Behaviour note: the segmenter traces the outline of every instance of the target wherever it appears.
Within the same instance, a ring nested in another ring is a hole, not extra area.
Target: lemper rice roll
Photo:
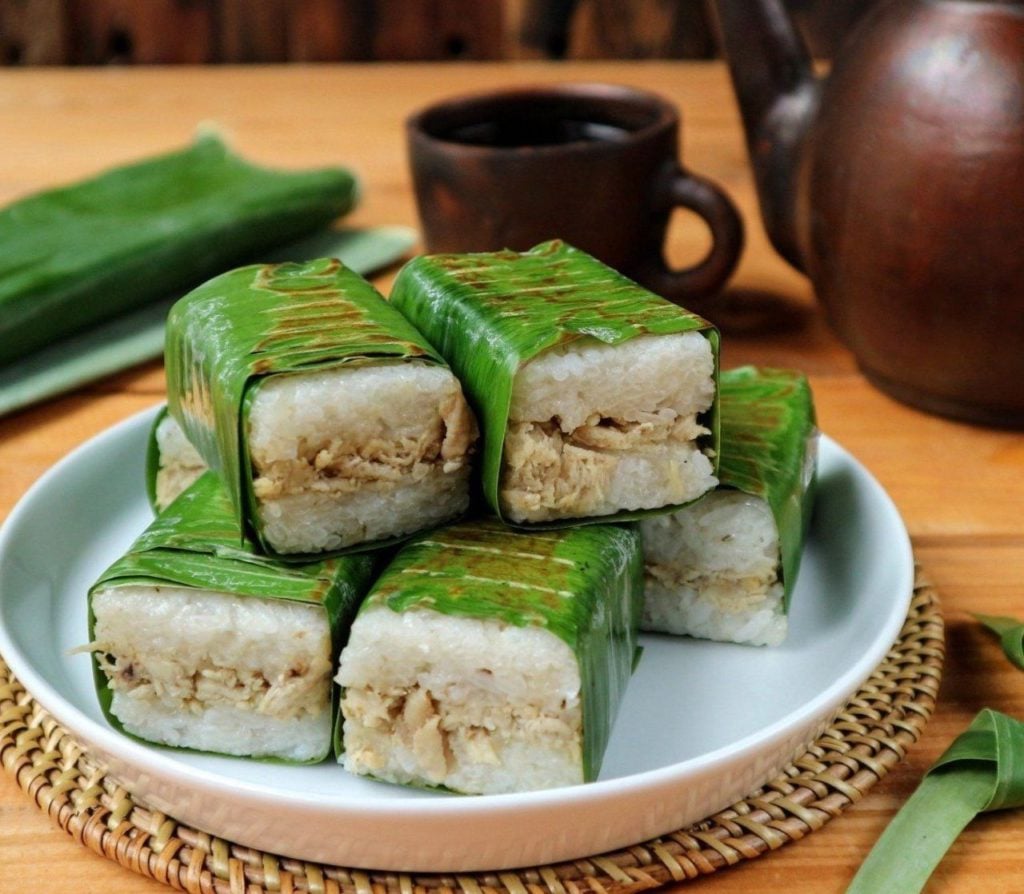
[[[437,347],[463,382],[483,428],[482,474],[484,497],[505,522],[527,525],[633,518],[647,510],[684,505],[714,487],[718,440],[716,401],[718,333],[708,322],[645,290],[587,254],[557,240],[526,251],[423,256],[408,262],[397,277],[390,299]]]
[[[646,572],[643,629],[755,645],[778,645],[786,638],[790,604],[813,506],[818,434],[811,391],[805,377],[794,371],[746,366],[720,373],[721,448],[720,487],[694,504],[672,514],[642,520]]]
[[[166,351],[169,409],[200,457],[223,478],[239,519],[269,554],[290,558],[372,547],[456,517],[468,507],[470,459],[477,426],[455,376],[422,335],[364,279],[332,258],[308,262],[244,267],[216,277],[178,301],[169,314]]]
[[[363,603],[342,656],[336,680],[342,687],[344,765],[351,772],[397,783],[442,787],[463,793],[501,793],[576,784],[596,778],[619,704],[638,655],[636,633],[642,599],[642,560],[638,531],[632,526],[599,525],[518,534],[492,519],[444,527],[404,545]]]
[[[208,471],[169,506],[116,562],[101,575],[89,592],[90,644],[100,705],[111,724],[146,741],[205,751],[306,762],[324,759],[330,752],[333,716],[331,675],[354,612],[371,583],[375,560],[365,552],[307,564],[281,564],[268,559],[241,538],[230,500],[214,473]]]

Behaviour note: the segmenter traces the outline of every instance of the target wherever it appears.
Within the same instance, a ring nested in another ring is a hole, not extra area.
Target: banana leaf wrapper
[[[812,394],[806,376],[791,370],[745,366],[721,372],[719,380],[721,428],[720,487],[738,490],[764,500],[771,509],[779,535],[781,576],[785,590],[784,607],[788,610],[813,509],[819,436]]]
[[[491,509],[506,523],[525,528],[544,528],[628,520],[679,509],[679,505],[520,525],[510,520],[503,510],[499,493],[514,381],[521,366],[549,349],[590,338],[607,345],[619,345],[640,336],[700,332],[711,342],[717,378],[720,334],[705,320],[655,295],[588,255],[556,239],[522,253],[512,252],[419,256],[401,268],[389,300],[418,327],[445,358],[462,382],[482,428],[481,474],[483,495]],[[717,400],[701,418],[710,433],[699,441],[702,449],[716,464],[719,440]]]
[[[211,275],[320,228],[352,208],[358,195],[354,175],[340,167],[294,173],[257,167],[232,154],[216,136],[204,135],[188,148],[115,169],[87,181],[29,196],[0,211],[0,365],[17,359],[61,337],[191,287]]]
[[[163,507],[159,504],[157,492],[157,481],[161,463],[161,450],[157,434],[161,424],[165,419],[170,418],[167,406],[163,405],[158,411],[150,428],[147,442],[145,464],[145,485],[147,500],[154,513],[158,513]]]
[[[373,581],[377,559],[371,553],[347,556],[301,565],[280,565],[262,554],[254,544],[241,536],[229,498],[216,475],[208,471],[156,518],[123,555],[101,574],[89,591],[89,640],[95,640],[96,620],[93,611],[93,597],[98,591],[112,587],[167,587],[221,593],[240,597],[297,602],[319,607],[325,615],[331,635],[332,665],[343,645],[357,608]],[[94,679],[101,708],[110,725],[131,736],[111,710],[113,691],[94,651],[93,656]],[[332,711],[336,706],[337,695],[332,686]],[[328,756],[326,751],[313,761]]]
[[[257,389],[271,376],[370,364],[419,362],[448,367],[421,334],[364,279],[333,258],[307,262],[249,266],[221,274],[176,302],[168,318],[165,354],[169,410],[207,465],[221,476],[230,497],[240,529],[253,537],[264,551],[283,561],[305,561],[309,556],[277,553],[264,536],[253,491],[253,469],[246,441],[251,400]],[[355,545],[341,552],[383,546],[388,540]]]
[[[442,619],[473,619],[518,628],[537,628],[566,643],[578,665],[582,719],[582,766],[576,768],[584,782],[596,778],[622,696],[639,657],[637,634],[643,595],[642,560],[639,531],[634,525],[597,525],[517,533],[491,517],[437,529],[402,546],[362,604],[349,645],[354,653],[360,622],[382,608],[384,616],[434,614]],[[413,676],[431,660],[434,675],[444,672],[444,646],[439,656],[413,655]],[[501,689],[501,646],[480,661],[494,661],[491,679]],[[340,717],[335,740],[337,754],[343,753]],[[517,706],[503,703],[500,714],[511,716]],[[507,656],[511,665],[521,665],[525,659],[518,654]],[[364,640],[361,651],[374,651],[373,640]],[[455,652],[462,652],[466,639],[455,644]],[[429,783],[452,788],[445,779]],[[344,652],[339,683],[346,673]],[[384,642],[393,642],[390,632],[384,633]],[[356,666],[346,672],[361,675]]]

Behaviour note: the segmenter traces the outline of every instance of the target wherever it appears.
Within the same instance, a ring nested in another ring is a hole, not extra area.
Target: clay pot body
[[[759,71],[739,54],[754,35],[732,36],[731,61],[769,230],[780,252],[808,274],[830,321],[873,383],[899,399],[930,411],[987,424],[1024,427],[1024,4],[962,0],[898,0],[883,5],[865,19],[843,47],[828,79],[819,85],[777,2],[753,3],[762,10],[756,26],[773,46],[772,66]],[[764,76],[787,60],[796,65],[789,82]],[[728,0],[718,0],[724,28],[733,30]]]

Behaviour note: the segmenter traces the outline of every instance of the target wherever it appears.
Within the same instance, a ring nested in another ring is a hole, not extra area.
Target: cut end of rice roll
[[[185,490],[206,471],[207,466],[185,435],[180,426],[174,418],[165,413],[156,426],[154,435],[156,440],[158,459],[155,483],[155,507],[157,511],[163,511]]]
[[[342,651],[336,680],[342,687],[344,763],[351,772],[401,784],[436,786],[473,794],[527,791],[581,783],[597,776],[618,707],[634,666],[642,590],[642,558],[638,531],[632,527],[592,525],[526,534],[514,532],[495,520],[482,520],[438,529],[405,545],[375,584],[354,621],[347,646]]]
[[[322,759],[330,752],[332,647],[329,623],[321,606],[283,600],[271,600],[169,586],[106,586],[92,594],[94,620],[92,649],[111,693],[110,711],[126,731],[147,741],[225,754],[303,761]]]
[[[524,527],[539,523],[552,528],[586,519],[628,519],[649,510],[685,505],[715,485],[718,447],[717,372],[718,332],[708,321],[652,293],[586,253],[555,239],[526,251],[427,255],[411,260],[397,276],[390,300],[435,346],[462,381],[484,432],[480,465],[483,497],[500,518]]]
[[[397,613],[381,605],[359,615],[344,653],[336,681],[346,689],[342,703],[345,747],[344,764],[347,771],[401,784],[440,786],[468,793],[501,793],[582,783],[582,716],[579,667],[568,644],[541,628],[517,627],[497,620],[447,616],[427,609]]]
[[[770,507],[764,500],[734,490],[717,490],[695,504],[670,515],[646,519],[641,523],[645,558],[645,606],[641,625],[643,630],[755,645],[779,645],[786,637],[788,623],[784,605],[784,590],[779,574],[781,562],[778,530]]]
[[[523,365],[514,379],[508,430],[505,438],[500,495],[503,513],[513,522],[540,522],[566,518],[610,515],[623,510],[639,510],[688,503],[717,485],[712,461],[702,447],[710,432],[700,421],[715,400],[715,362],[710,342],[700,331],[657,336],[642,336],[613,346],[587,338],[548,350]]]
[[[469,499],[467,458],[475,438],[475,422],[462,395],[461,385],[422,334],[365,279],[330,257],[304,262],[242,267],[213,278],[175,303],[168,316],[166,358],[169,408],[208,465],[222,478],[240,527],[267,554],[299,561],[325,554],[364,550],[451,518],[466,507]]]
[[[465,511],[469,501],[470,454],[476,439],[476,426],[457,379],[447,368],[425,362],[356,365],[308,373],[270,376],[260,382],[251,399],[248,423],[248,444],[254,476],[253,487],[262,533],[267,543],[278,553],[317,553],[407,534],[447,521]]]

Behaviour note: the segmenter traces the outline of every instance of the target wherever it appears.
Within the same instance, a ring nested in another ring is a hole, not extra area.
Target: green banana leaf
[[[180,295],[164,298],[55,342],[26,356],[0,367],[0,416],[82,386],[135,365],[162,356],[167,312]],[[367,275],[400,259],[416,242],[415,230],[397,226],[382,226],[373,228],[328,230],[309,236],[283,247],[263,252],[263,260],[270,262],[307,260],[320,257],[336,257],[356,272]]]
[[[161,453],[157,435],[157,431],[162,421],[170,415],[166,403],[158,410],[151,426],[147,442],[145,465],[145,486],[147,499],[151,508],[155,514],[161,511],[157,498],[157,480],[161,459]]]
[[[570,645],[579,662],[583,721],[583,779],[596,779],[621,699],[638,658],[637,633],[643,597],[643,567],[639,531],[632,525],[593,525],[546,531],[514,532],[494,518],[459,523],[420,536],[402,546],[362,604],[360,612],[382,604],[396,612],[425,609],[448,615],[497,620],[510,625],[543,627]],[[336,728],[336,746],[340,746],[340,721]]]
[[[1017,667],[1024,670],[1024,623],[1016,618],[1005,616],[995,616],[980,614],[974,614],[975,618],[999,637],[1001,646],[1006,657]]]
[[[0,211],[0,363],[11,362],[61,337],[189,287],[215,273],[320,228],[352,208],[357,198],[357,182],[348,170],[334,168],[303,172],[284,172],[257,167],[232,154],[216,136],[205,133],[186,149],[115,169],[89,180],[27,197]]]
[[[332,635],[332,663],[336,660],[359,604],[369,588],[375,572],[376,557],[366,553],[299,565],[280,565],[262,554],[253,543],[241,536],[228,495],[215,475],[207,472],[187,490],[139,536],[126,553],[104,571],[90,589],[89,612],[90,641],[94,639],[95,619],[92,610],[92,595],[99,590],[115,586],[171,586],[215,591],[239,596],[287,600],[323,606]],[[93,673],[100,705],[110,725],[131,736],[111,712],[112,692],[94,654]]]
[[[647,291],[580,250],[555,239],[523,253],[508,251],[475,254],[420,256],[405,264],[395,282],[389,299],[435,345],[460,379],[482,429],[481,473],[484,497],[491,508],[504,521],[498,493],[514,378],[521,366],[547,349],[588,337],[607,344],[619,344],[639,336],[699,331],[711,341],[717,372],[719,337],[712,324]],[[514,526],[535,529],[632,519],[680,508],[671,506],[660,509],[618,513],[614,515]],[[716,403],[703,422],[712,431],[701,446],[718,457],[718,416]]]
[[[929,770],[920,785],[892,820],[856,875],[846,894],[912,894],[921,890],[948,849],[977,813],[1024,807],[1024,723],[990,709],[982,709],[971,724]]]
[[[256,539],[263,550],[283,561],[308,561],[308,556],[277,554],[261,534],[252,486],[253,472],[245,439],[251,397],[267,376],[370,363],[419,361],[444,365],[444,361],[402,315],[385,301],[371,284],[333,258],[307,262],[242,267],[212,279],[177,302],[169,314],[165,355],[169,410],[206,463],[219,474],[227,487],[239,525]],[[340,552],[377,548],[392,540],[356,545]]]
[[[796,371],[746,366],[721,372],[719,382],[721,431],[720,484],[762,499],[769,505],[778,528],[785,607],[788,611],[813,507],[817,462],[818,431],[812,395],[807,378]]]

